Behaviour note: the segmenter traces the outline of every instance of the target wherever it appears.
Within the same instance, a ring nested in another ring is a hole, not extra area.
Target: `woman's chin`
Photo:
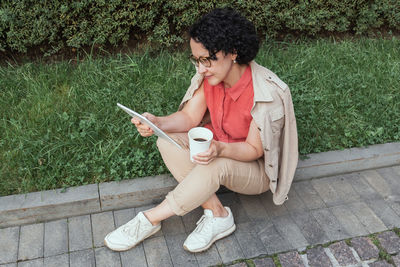
[[[206,77],[206,78],[208,82],[208,84],[210,84],[212,86],[218,85],[220,82],[218,79],[213,76],[209,77]]]

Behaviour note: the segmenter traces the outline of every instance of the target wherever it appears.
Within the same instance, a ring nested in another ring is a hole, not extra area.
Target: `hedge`
[[[45,54],[52,54],[64,49],[77,49],[94,45],[103,46],[118,46],[133,40],[164,47],[176,47],[184,43],[186,30],[198,17],[216,7],[229,6],[237,9],[255,24],[258,32],[263,37],[267,36],[273,38],[287,34],[316,35],[320,34],[350,32],[358,34],[368,34],[369,31],[383,28],[390,31],[400,31],[400,0],[302,0],[298,1],[282,0],[272,0],[268,1],[250,0],[223,1],[207,0],[194,1],[184,0],[134,0],[130,1],[120,0],[45,0],[41,1],[29,0],[2,0],[0,4],[0,51],[24,53],[30,50],[35,49]]]

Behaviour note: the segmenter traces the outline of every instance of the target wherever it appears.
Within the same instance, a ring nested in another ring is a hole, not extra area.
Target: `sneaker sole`
[[[151,232],[142,239],[140,240],[135,244],[131,246],[129,246],[125,248],[111,248],[107,242],[106,238],[107,238],[107,235],[106,237],[104,240],[104,245],[110,249],[111,250],[120,252],[129,250],[141,243],[143,240],[152,235],[158,232],[161,228],[161,225],[160,227],[155,229],[155,230]]]
[[[192,250],[188,249],[185,245],[183,246],[186,251],[193,252],[201,252],[207,250],[214,242],[227,236],[234,232],[236,228],[236,226],[234,223],[233,226],[225,231],[217,235],[204,247],[197,249]]]

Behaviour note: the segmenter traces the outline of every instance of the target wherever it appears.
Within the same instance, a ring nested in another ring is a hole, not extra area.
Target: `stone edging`
[[[113,182],[94,184],[69,188],[65,190],[61,189],[0,197],[0,228],[16,225],[26,224],[57,219],[109,210],[140,206],[153,203],[157,203],[170,191],[176,186],[176,182],[169,174],[156,176]],[[334,151],[311,154],[305,160],[300,160],[296,172],[295,181],[304,180],[350,172],[396,165],[400,165],[400,142],[369,146],[365,148],[355,148],[339,151]]]

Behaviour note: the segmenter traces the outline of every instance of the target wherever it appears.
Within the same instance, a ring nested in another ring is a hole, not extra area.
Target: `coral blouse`
[[[250,112],[253,105],[254,92],[252,80],[251,69],[249,65],[238,82],[230,88],[224,88],[224,83],[222,82],[215,86],[211,86],[205,78],[204,83],[204,93],[208,109],[210,113],[211,123],[207,124],[204,126],[212,131],[214,135],[214,139],[218,141],[230,143],[235,142],[242,142],[246,140],[252,118]]]

